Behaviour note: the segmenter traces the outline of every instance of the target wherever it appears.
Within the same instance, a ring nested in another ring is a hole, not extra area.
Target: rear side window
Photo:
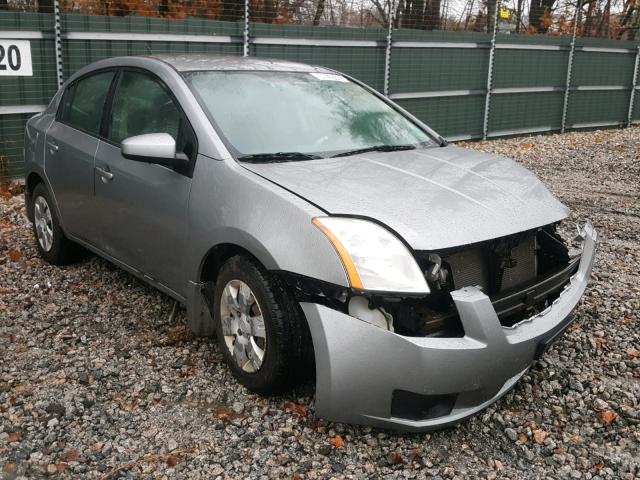
[[[65,95],[63,102],[63,108],[61,116],[61,120],[75,128],[95,134],[99,133],[105,102],[109,88],[113,79],[115,72],[111,71],[99,73],[83,78],[72,85]]]
[[[177,142],[179,138],[182,114],[162,84],[154,78],[143,73],[132,71],[123,71],[117,86],[112,105],[109,138],[116,143],[120,143],[124,139],[133,136],[151,133],[169,133]]]

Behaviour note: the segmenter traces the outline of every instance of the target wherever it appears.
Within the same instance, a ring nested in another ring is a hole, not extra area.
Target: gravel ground
[[[95,256],[67,268],[50,267],[38,258],[21,196],[5,195],[0,204],[0,475],[7,479],[27,477],[138,478],[296,478],[468,478],[638,478],[640,474],[640,336],[637,325],[640,306],[640,128],[515,139],[469,144],[473,148],[510,155],[535,171],[573,211],[572,220],[590,219],[600,231],[601,243],[592,281],[572,328],[530,371],[510,394],[482,413],[453,428],[427,434],[404,434],[320,421],[313,415],[313,391],[309,386],[284,397],[265,399],[250,393],[235,382],[211,339],[193,338],[184,325],[184,311],[171,320],[171,300]]]

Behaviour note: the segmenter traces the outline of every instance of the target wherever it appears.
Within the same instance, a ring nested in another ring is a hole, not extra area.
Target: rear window
[[[99,133],[105,101],[115,72],[111,71],[99,73],[83,78],[72,85],[66,93],[63,102],[63,108],[61,116],[61,120],[77,129],[97,134]]]

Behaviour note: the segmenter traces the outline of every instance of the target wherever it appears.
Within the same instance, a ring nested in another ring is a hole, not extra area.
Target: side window
[[[115,72],[109,71],[92,75],[84,78],[73,84],[65,94],[61,107],[62,109],[61,120],[75,128],[97,134],[99,133],[105,102],[109,88],[113,79]]]
[[[109,137],[114,142],[119,143],[126,138],[137,135],[152,133],[169,133],[176,141],[180,148],[182,114],[163,86],[155,79],[149,75],[132,71],[124,71],[121,76],[113,99]]]

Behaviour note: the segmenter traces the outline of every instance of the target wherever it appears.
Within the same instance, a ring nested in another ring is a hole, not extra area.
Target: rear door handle
[[[99,167],[95,167],[96,171],[100,174],[103,183],[106,183],[112,180],[114,176],[110,171],[103,169]]]
[[[54,142],[50,141],[46,143],[48,144],[49,150],[52,155],[56,153],[59,149],[59,146]]]

